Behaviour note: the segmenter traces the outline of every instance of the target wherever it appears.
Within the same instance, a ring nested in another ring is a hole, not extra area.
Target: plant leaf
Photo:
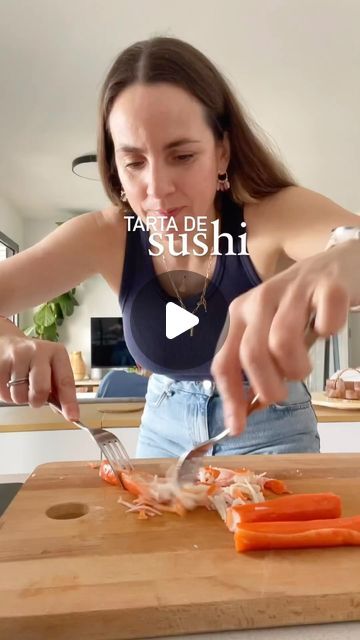
[[[34,320],[35,324],[39,325],[43,325],[45,327],[51,326],[55,321],[55,316],[53,312],[49,303],[45,303],[34,315]]]
[[[77,300],[71,291],[70,293],[69,291],[69,295],[72,302],[74,306],[79,306],[79,304]]]
[[[55,314],[56,318],[56,322],[57,326],[61,326],[63,324],[64,320],[64,315],[61,306],[58,302],[55,302],[54,305]]]
[[[28,336],[34,335],[42,339],[53,341],[59,341],[59,335],[57,331],[57,327],[62,325],[66,317],[73,314],[75,306],[80,306],[75,297],[76,287],[69,291],[62,294],[45,303],[34,313],[33,317],[34,325],[25,330]]]
[[[64,317],[72,315],[74,306],[72,300],[71,300],[69,295],[66,293],[67,294],[63,294],[57,298],[57,301],[61,308],[63,316]]]
[[[44,327],[44,331],[41,337],[45,340],[53,341],[57,341],[59,340],[59,336],[57,332],[57,330],[56,323],[52,323],[54,324]]]

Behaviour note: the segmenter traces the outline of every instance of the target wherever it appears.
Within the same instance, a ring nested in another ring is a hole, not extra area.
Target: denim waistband
[[[215,384],[212,380],[208,379],[191,381],[187,380],[176,380],[161,374],[152,374],[149,383],[152,386],[162,385],[164,392],[177,391],[181,391],[193,394],[199,394],[211,397],[219,394]]]
[[[193,394],[197,394],[210,397],[220,395],[218,390],[214,381],[208,379],[191,381],[187,380],[176,380],[162,374],[154,374],[150,376],[149,384],[152,389],[157,389],[166,395],[170,395],[178,391]],[[292,402],[306,401],[311,400],[311,396],[304,382],[300,381],[287,382],[288,393],[288,397],[285,403]],[[244,380],[242,386],[245,390],[249,388],[249,382]]]
[[[195,381],[179,381],[161,374],[152,374],[149,380],[145,406],[140,431],[137,452],[138,457],[168,457],[179,456],[194,445],[219,434],[224,428],[223,407],[214,382],[209,380]],[[238,436],[230,438],[228,443],[224,441],[215,447],[212,453],[216,455],[235,455],[247,453],[282,453],[319,451],[319,438],[317,432],[317,420],[311,405],[311,398],[308,390],[303,382],[290,382],[288,386],[288,397],[280,404],[273,404],[261,411],[255,412],[247,419],[246,429]],[[242,395],[241,382],[238,396]]]

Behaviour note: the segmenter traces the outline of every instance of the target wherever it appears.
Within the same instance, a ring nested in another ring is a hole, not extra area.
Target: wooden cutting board
[[[324,392],[313,392],[311,398],[312,396],[312,403],[316,406],[322,406],[341,410],[348,411],[360,411],[360,400],[354,400],[329,398]]]
[[[119,489],[106,485],[86,463],[59,463],[39,466],[20,491],[0,521],[0,638],[15,640],[115,640],[222,630],[356,620],[360,620],[360,547],[263,552],[236,554],[232,537],[216,513],[200,509],[183,518],[170,514],[142,522],[117,503]],[[344,515],[360,514],[360,454],[294,454],[290,455],[216,458],[216,464],[232,467],[247,465],[251,469],[284,479],[294,492],[334,491],[343,498]],[[169,461],[136,462],[142,469],[160,472],[165,469]]]

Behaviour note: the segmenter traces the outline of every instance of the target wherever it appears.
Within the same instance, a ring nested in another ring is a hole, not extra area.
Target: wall
[[[360,367],[360,308],[358,312],[351,312],[349,316],[349,366],[354,367]],[[358,213],[359,217],[359,226],[360,224],[360,213]],[[359,278],[360,280],[360,273]]]
[[[59,331],[60,339],[65,345],[69,352],[81,350],[89,371],[90,369],[90,316],[117,316],[121,315],[119,304],[115,295],[101,276],[93,276],[76,288],[76,297],[80,306],[75,308],[73,316],[68,317]],[[26,219],[24,225],[25,248],[31,246],[55,229],[58,218],[42,219]],[[29,310],[24,316],[24,324],[30,324],[33,310]]]
[[[350,341],[349,366],[354,367],[360,367],[360,313],[356,312],[352,312],[350,315],[349,322]]]
[[[24,222],[21,214],[0,195],[0,231],[2,232],[19,245],[20,251],[23,247],[24,239]]]
[[[61,331],[60,336],[69,352],[81,350],[88,368],[90,368],[90,318],[93,316],[120,316],[121,312],[118,301],[115,295],[101,276],[94,276],[79,286],[76,291],[76,296],[79,302],[80,306],[75,308],[74,315],[67,319]]]
[[[24,220],[22,216],[4,197],[0,196],[0,231],[6,235],[9,238],[19,245],[20,252],[24,247]],[[23,324],[23,314],[19,314],[19,320],[21,327]]]

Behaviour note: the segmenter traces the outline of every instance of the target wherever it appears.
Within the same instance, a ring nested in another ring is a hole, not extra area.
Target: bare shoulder
[[[85,278],[99,273],[114,291],[118,293],[121,281],[126,242],[126,221],[122,212],[114,204],[104,209],[83,214],[75,220],[70,221],[74,227],[66,229],[66,224],[62,231],[71,237],[71,246],[76,245],[76,255],[83,259],[77,262],[85,265],[81,275]]]
[[[302,212],[307,213],[309,217],[312,211],[318,217],[324,214],[328,215],[332,213],[336,214],[342,213],[353,215],[339,204],[336,203],[326,196],[320,193],[301,186],[292,186],[282,189],[264,200],[273,212],[283,216],[287,212],[291,213]]]
[[[294,185],[281,189],[277,192],[266,197],[253,204],[246,205],[260,216],[271,216],[273,222],[277,218],[283,219],[285,217],[290,219],[291,215],[301,212],[308,212],[309,217],[312,210],[318,216],[325,212],[327,216],[329,211],[336,212],[343,211],[341,212],[352,214],[329,198],[315,191],[299,186]]]
[[[123,215],[117,206],[112,205],[108,207],[93,213],[99,226],[104,228],[113,229],[120,228],[125,225],[125,220]]]
[[[110,206],[101,210],[95,211],[84,215],[89,215],[93,220],[93,232],[99,234],[98,239],[105,238],[107,241],[117,235],[123,236],[123,233],[126,227],[124,217],[117,207],[113,206]]]
[[[292,186],[283,189],[253,205],[249,205],[257,219],[257,224],[265,226],[274,237],[274,241],[282,248],[287,256],[293,260],[299,260],[324,250],[330,232],[334,227],[346,225],[354,226],[360,224],[360,217],[347,210],[324,195],[306,188],[298,186]]]
[[[126,244],[126,222],[123,214],[115,205],[94,213],[98,235],[97,243],[99,259],[99,267],[98,271],[105,279],[111,288],[117,293],[120,287]]]
[[[54,233],[46,237],[41,243],[45,246],[55,244],[59,245],[66,241],[73,246],[76,244],[77,254],[82,256],[92,263],[92,270],[101,273],[102,260],[107,256],[113,245],[120,249],[124,240],[125,221],[123,216],[115,206],[110,206],[101,210],[88,212],[65,223]]]

